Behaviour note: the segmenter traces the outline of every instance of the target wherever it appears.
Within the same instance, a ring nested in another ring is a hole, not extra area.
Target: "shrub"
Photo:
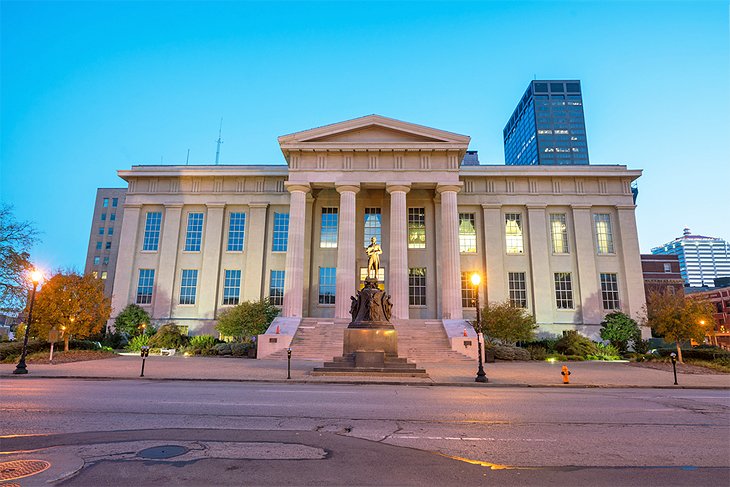
[[[218,342],[216,338],[210,335],[200,335],[191,337],[189,343],[189,347],[199,349],[213,348]]]
[[[139,335],[132,338],[127,344],[126,349],[130,351],[140,351],[143,346],[148,346],[150,341],[149,335],[143,334],[144,335]]]
[[[632,347],[635,353],[641,354],[645,354],[649,351],[650,347],[650,341],[641,339],[639,334],[634,340]]]
[[[130,304],[123,309],[115,319],[114,325],[116,332],[123,332],[130,336],[138,335],[142,333],[142,324],[148,324],[150,321],[150,315],[142,308],[136,304]],[[146,330],[145,333],[152,334]]]
[[[23,343],[22,339],[17,341],[9,342],[4,342],[0,344],[0,361],[5,361],[9,362],[19,358],[22,352]],[[27,353],[29,354],[46,350],[50,348],[49,344],[44,341],[38,340],[28,340]]]
[[[624,352],[628,349],[629,343],[635,340],[637,336],[641,337],[641,333],[638,324],[629,316],[623,313],[616,311],[606,315],[601,325],[600,336],[603,340],[609,341],[619,352]]]
[[[730,352],[721,349],[717,347],[702,347],[704,348],[696,347],[698,348],[686,349],[682,349],[683,357],[688,359],[705,360],[713,361],[716,360],[730,359]],[[675,350],[671,349],[659,349],[657,351],[660,356],[667,357]]]
[[[530,314],[525,309],[513,306],[508,300],[502,303],[488,303],[481,311],[481,325],[485,334],[489,340],[498,340],[511,345],[519,341],[528,341],[534,339],[537,327],[534,317]]]
[[[556,343],[555,348],[560,353],[569,356],[573,355],[576,356],[585,357],[589,355],[596,355],[598,352],[596,344],[586,337],[573,330],[567,330],[563,332],[563,337]]]
[[[527,351],[530,353],[531,360],[545,360],[548,356],[548,351],[544,347],[531,345],[527,347]]]
[[[605,345],[599,343],[595,344],[597,353],[587,355],[585,358],[589,360],[617,360],[621,358],[618,348],[610,344]]]
[[[177,349],[186,345],[188,341],[188,337],[182,334],[178,326],[173,323],[169,323],[162,326],[149,340],[149,346],[155,348]]]
[[[264,333],[273,320],[279,313],[279,309],[270,303],[267,298],[259,301],[247,301],[224,311],[219,315],[216,329],[224,336],[236,337],[239,341],[243,341],[247,337],[255,336]]]
[[[230,355],[232,354],[232,350],[231,343],[220,343],[218,344],[217,344],[213,347],[217,352],[218,355]]]
[[[527,350],[519,347],[515,347],[506,345],[493,345],[490,349],[494,351],[495,357],[496,359],[513,361],[515,360],[522,361],[526,361],[530,360],[530,352]]]
[[[248,349],[252,346],[247,343],[231,343],[231,354],[234,356],[246,356],[248,353]]]

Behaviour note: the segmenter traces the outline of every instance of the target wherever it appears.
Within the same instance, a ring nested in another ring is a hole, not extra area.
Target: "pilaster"
[[[593,225],[590,205],[572,204],[572,209],[574,225],[574,234],[576,238],[576,248],[579,286],[580,294],[580,309],[582,313],[583,324],[599,324],[602,320],[601,299],[596,264],[596,254],[593,236]],[[572,286],[575,288],[575,281]]]
[[[554,320],[553,313],[553,286],[550,276],[549,251],[549,244],[547,236],[546,205],[527,204],[529,232],[529,243],[531,270],[532,292],[534,299],[534,308],[535,318],[538,324],[545,323],[552,324]]]
[[[265,259],[266,237],[269,233],[267,226],[267,217],[268,203],[249,203],[249,212],[245,237],[245,245],[244,249],[245,259],[245,273],[242,281],[242,301],[255,301],[261,299],[263,286],[263,272],[265,268]]]
[[[484,224],[484,234],[486,265],[486,279],[487,295],[484,302],[501,302],[505,300],[507,296],[505,287],[506,283],[504,265],[504,258],[505,254],[503,241],[504,229],[505,228],[500,204],[482,204]]]
[[[219,294],[220,278],[220,269],[221,246],[225,206],[225,203],[208,203],[203,244],[203,259],[199,287],[199,317],[206,319],[214,319],[216,314],[217,302]]]
[[[171,306],[175,295],[174,287],[176,267],[179,248],[178,244],[181,223],[182,203],[166,203],[165,208],[161,239],[161,243],[159,247],[159,259],[155,279],[153,297],[153,307],[152,318],[156,319],[167,318],[171,316]]]
[[[115,317],[129,304],[133,302],[133,294],[131,290],[134,278],[136,274],[134,264],[137,248],[138,232],[142,204],[125,204],[117,260],[117,268],[122,272],[115,272],[114,287],[114,292],[112,298],[112,309],[111,318]]]

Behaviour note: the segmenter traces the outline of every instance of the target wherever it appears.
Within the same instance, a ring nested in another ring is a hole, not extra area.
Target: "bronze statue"
[[[370,279],[371,278],[377,280],[378,276],[378,272],[380,267],[379,263],[382,252],[381,246],[377,242],[376,237],[372,237],[370,245],[365,250],[368,257],[368,263],[367,278]]]

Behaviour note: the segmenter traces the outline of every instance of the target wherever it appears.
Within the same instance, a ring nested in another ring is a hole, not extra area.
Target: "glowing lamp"
[[[40,271],[36,270],[35,270],[31,272],[31,279],[34,283],[38,283],[42,280],[43,276],[43,275]]]
[[[478,286],[479,285],[481,281],[481,276],[477,273],[475,273],[471,275],[471,281],[474,286]]]

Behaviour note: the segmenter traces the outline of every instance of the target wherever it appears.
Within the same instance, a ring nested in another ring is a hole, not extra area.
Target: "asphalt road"
[[[107,381],[13,378],[0,383],[2,460],[46,459],[52,466],[48,471],[22,479],[22,485],[40,485],[47,480],[78,472],[63,483],[69,485],[146,485],[158,482],[187,485],[287,485],[484,485],[494,483],[509,485],[730,485],[730,392],[719,390],[496,388],[410,386],[214,383],[174,381]],[[165,445],[184,448],[184,454],[166,459],[139,458],[139,451]]]

